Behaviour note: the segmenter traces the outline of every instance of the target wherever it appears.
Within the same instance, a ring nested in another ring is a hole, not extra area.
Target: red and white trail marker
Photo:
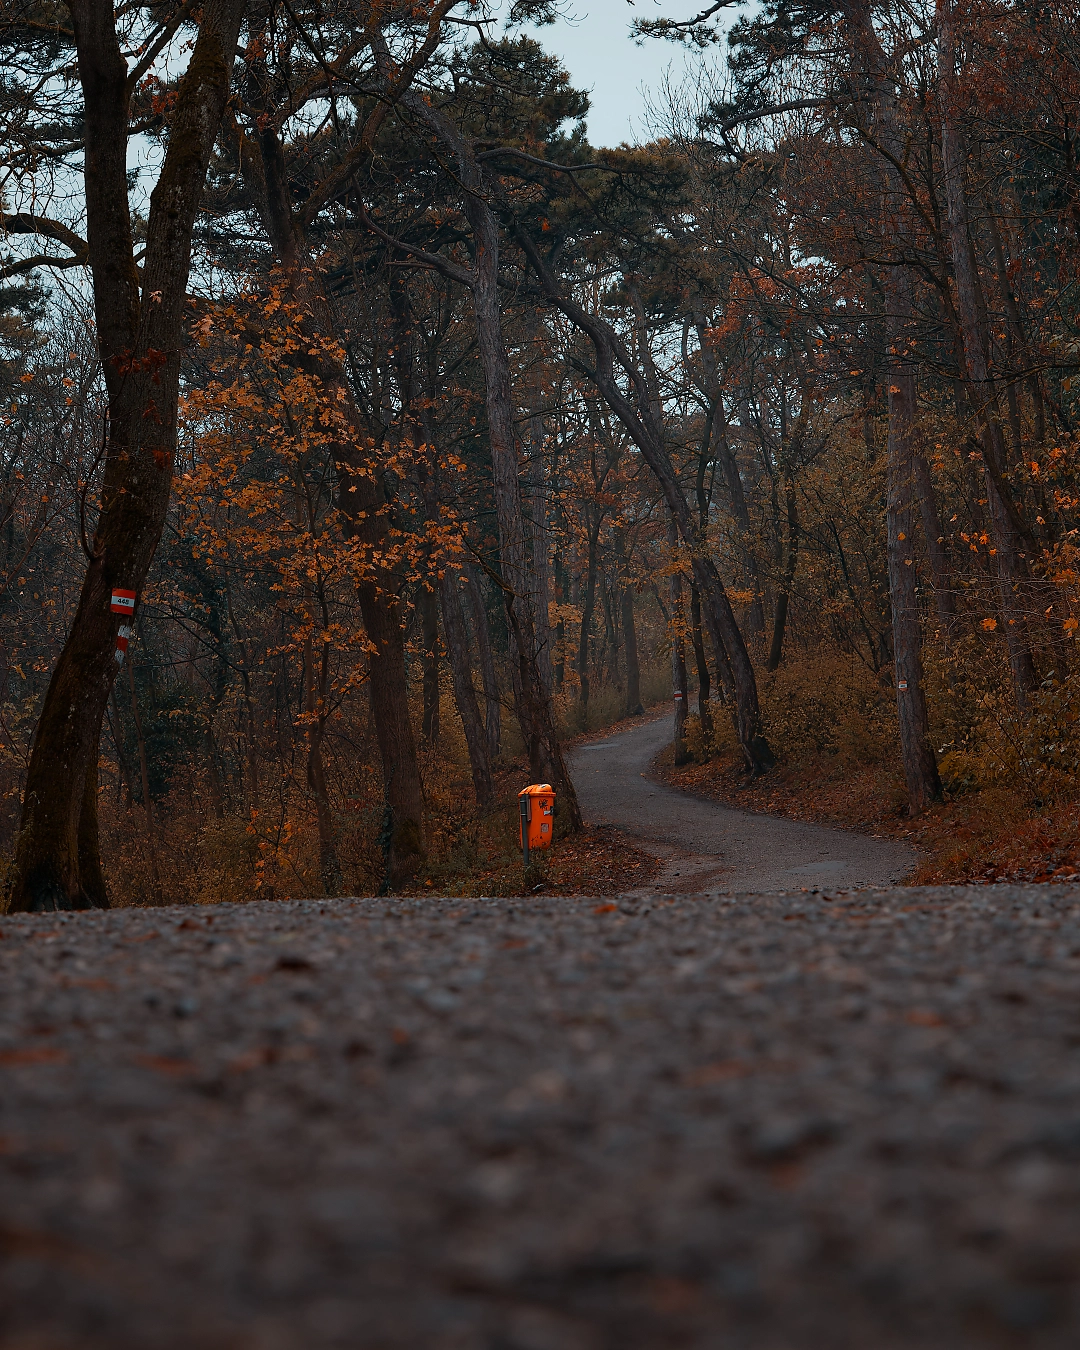
[[[111,612],[130,615],[134,613],[136,601],[136,592],[132,590],[120,589],[113,589],[110,606]]]
[[[130,639],[134,636],[134,629],[126,624],[120,624],[115,641],[114,658],[118,664],[122,666]]]

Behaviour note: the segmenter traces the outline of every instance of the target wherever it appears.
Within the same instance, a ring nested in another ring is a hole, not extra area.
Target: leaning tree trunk
[[[100,513],[76,612],[46,695],[32,744],[14,860],[6,891],[10,911],[72,909],[107,905],[97,841],[96,809],[82,818],[96,784],[99,728],[120,661],[115,658],[118,625],[131,617],[111,613],[112,591],[141,592],[163,528],[170,498],[176,435],[181,340],[193,225],[225,105],[243,9],[242,0],[208,0],[202,10],[198,37],[177,93],[165,159],[150,203],[140,285],[128,202],[127,165],[129,90],[111,0],[76,0],[69,6],[84,98],[85,204],[96,321],[109,407]]]
[[[662,426],[656,424],[645,384],[613,328],[566,294],[528,231],[518,224],[515,235],[531,262],[550,301],[591,341],[597,358],[593,379],[601,395],[630,435],[660,486],[681,535],[690,550],[694,578],[702,600],[705,621],[716,652],[726,654],[735,691],[735,726],[750,777],[775,767],[775,759],[764,734],[753,665],[720,574],[707,552],[707,544],[693,518],[664,441]],[[616,358],[633,391],[633,400],[622,390],[615,375]]]

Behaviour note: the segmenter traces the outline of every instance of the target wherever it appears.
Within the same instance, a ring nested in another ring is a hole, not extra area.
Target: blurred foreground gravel
[[[891,1347],[1077,1347],[1080,1335],[1080,887],[993,887],[753,897],[679,896],[619,900],[320,901],[0,919],[0,1343],[4,1350],[377,1350],[651,1350],[666,1347],[771,1350],[887,1350]]]

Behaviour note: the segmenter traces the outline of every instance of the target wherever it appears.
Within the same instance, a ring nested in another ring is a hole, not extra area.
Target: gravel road
[[[614,825],[630,833],[638,847],[666,860],[659,888],[673,891],[778,892],[824,885],[836,887],[883,887],[900,881],[916,865],[917,850],[903,843],[785,819],[740,811],[679,791],[648,777],[649,764],[671,741],[671,718],[664,716],[603,740],[574,748],[569,765],[587,823]]]
[[[763,1350],[958,1350],[985,1347],[1074,1350],[1080,1332],[1080,887],[992,887],[746,897],[677,895],[621,899],[315,901],[0,918],[0,1343],[4,1350]]]

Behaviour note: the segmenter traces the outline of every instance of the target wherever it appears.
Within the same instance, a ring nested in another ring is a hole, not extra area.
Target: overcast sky
[[[627,0],[563,0],[562,9],[571,17],[532,31],[544,47],[562,58],[575,86],[590,92],[591,110],[587,120],[590,142],[600,147],[649,139],[646,122],[648,96],[658,94],[669,71],[673,83],[681,83],[688,73],[697,73],[704,62],[715,63],[720,53],[715,49],[708,55],[667,42],[650,39],[638,46],[629,30],[633,19],[660,16],[685,19],[705,6],[694,0],[639,0],[632,6]]]

